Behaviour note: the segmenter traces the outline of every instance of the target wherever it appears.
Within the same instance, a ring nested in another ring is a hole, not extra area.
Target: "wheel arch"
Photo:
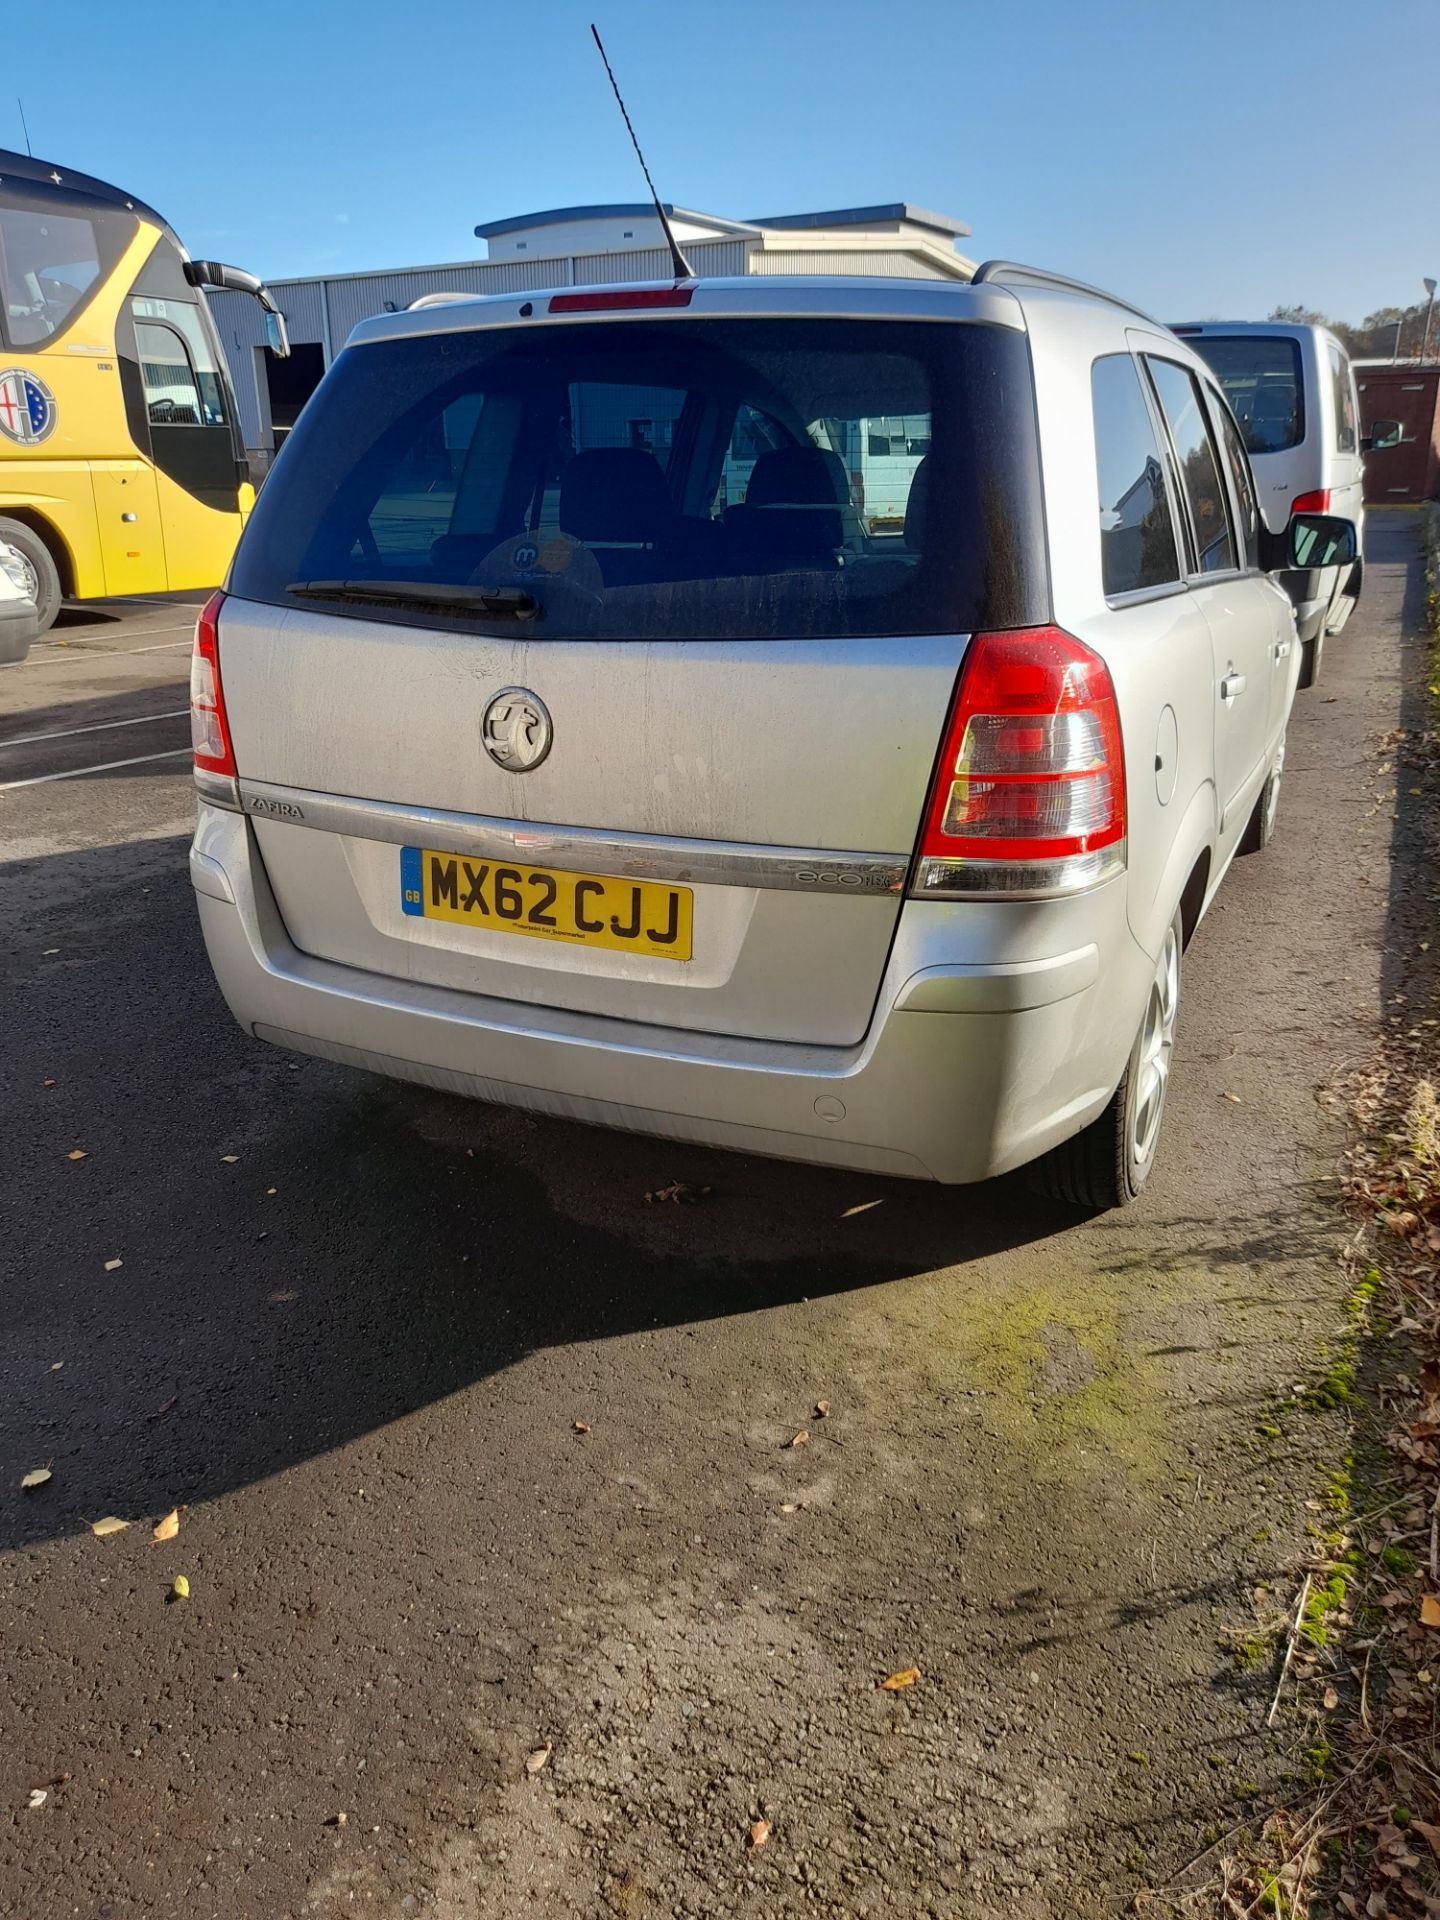
[[[62,597],[71,598],[75,593],[75,570],[73,556],[68,545],[58,527],[44,515],[29,506],[0,505],[0,519],[9,519],[27,527],[47,548],[59,574]]]

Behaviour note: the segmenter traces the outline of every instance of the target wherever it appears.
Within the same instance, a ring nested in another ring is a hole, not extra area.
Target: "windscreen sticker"
[[[10,440],[23,444],[33,444],[45,440],[55,428],[57,411],[53,396],[44,382],[23,369],[12,368],[0,373],[0,432]]]

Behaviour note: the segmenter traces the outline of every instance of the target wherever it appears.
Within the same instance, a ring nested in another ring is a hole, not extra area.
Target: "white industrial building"
[[[493,293],[671,278],[672,263],[654,207],[649,202],[569,207],[482,223],[474,232],[487,246],[487,258],[449,264],[268,283],[287,321],[293,351],[289,361],[277,361],[264,350],[260,309],[250,296],[219,291],[208,295],[230,367],[246,446],[257,477],[356,323],[374,314],[402,310],[423,295],[440,292]],[[976,268],[956,247],[971,230],[961,222],[903,202],[740,221],[669,206],[665,210],[693,272],[701,277],[807,273],[966,280]]]

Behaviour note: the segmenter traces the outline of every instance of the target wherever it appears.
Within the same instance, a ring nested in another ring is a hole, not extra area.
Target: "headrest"
[[[796,446],[767,451],[756,460],[744,498],[748,506],[786,505],[825,506],[849,505],[850,493],[843,462],[835,452],[811,446]]]
[[[561,475],[559,521],[562,531],[577,539],[600,542],[653,542],[665,532],[672,518],[672,509],[662,469],[653,454],[642,449],[604,448],[574,454]]]
[[[928,528],[930,479],[930,455],[926,454],[920,461],[913,475],[906,506],[904,525],[904,538],[906,546],[912,552],[924,551]]]

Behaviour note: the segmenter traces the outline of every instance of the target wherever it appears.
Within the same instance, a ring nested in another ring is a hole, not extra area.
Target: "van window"
[[[1198,382],[1190,370],[1169,361],[1147,356],[1147,361],[1174,446],[1187,503],[1198,571],[1202,574],[1232,570],[1237,564],[1228,503],[1221,479],[1215,443],[1203,409]]]
[[[1218,427],[1221,454],[1232,486],[1240,517],[1239,535],[1244,564],[1251,569],[1259,568],[1259,518],[1251,468],[1239,433],[1230,411],[1214,388],[1207,385],[1212,419]]]
[[[1257,335],[1219,336],[1199,333],[1187,341],[1214,369],[1240,426],[1248,452],[1253,455],[1282,451],[1299,444],[1305,432],[1302,365],[1298,342],[1284,337]]]
[[[1127,352],[1097,359],[1091,371],[1099,492],[1100,541],[1104,590],[1108,598],[1181,580],[1175,528],[1160,449],[1135,362]]]
[[[494,626],[504,615],[465,603],[465,589],[517,588],[539,605],[527,634],[544,638],[727,639],[965,631],[1046,619],[1048,594],[1028,343],[1004,326],[793,317],[699,320],[686,318],[485,328],[348,346],[306,408],[261,496],[234,565],[232,591],[254,599],[414,623],[444,619]],[[393,605],[395,584],[416,588],[416,599]],[[437,613],[423,599],[434,588],[448,605]]]
[[[1328,348],[1328,354],[1333,391],[1335,430],[1335,450],[1342,453],[1356,453],[1358,444],[1355,400],[1349,363],[1335,346]]]

